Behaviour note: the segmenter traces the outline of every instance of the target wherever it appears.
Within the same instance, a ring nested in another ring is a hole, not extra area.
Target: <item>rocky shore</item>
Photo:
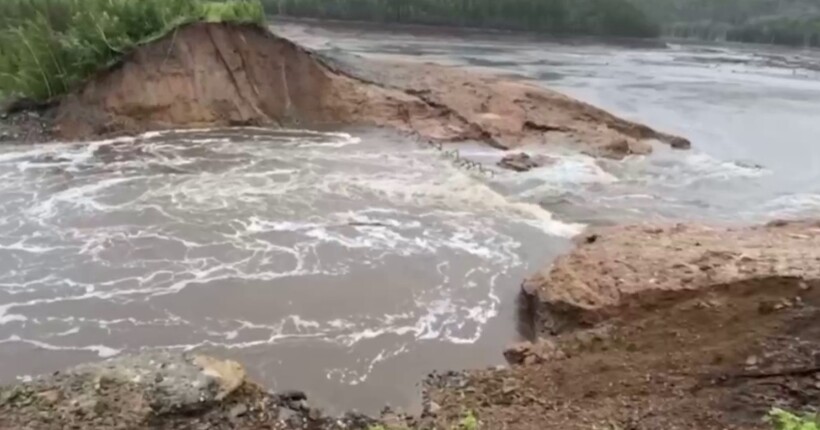
[[[368,429],[376,420],[352,413],[341,417],[327,417],[319,410],[311,407],[305,394],[298,391],[270,393],[248,380],[240,363],[205,356],[176,353],[158,352],[117,358],[102,362],[82,365],[14,386],[0,388],[0,429],[52,429],[71,428],[94,429],[319,429]]]

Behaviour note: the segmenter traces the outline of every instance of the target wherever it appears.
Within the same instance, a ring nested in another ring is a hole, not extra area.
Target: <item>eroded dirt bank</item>
[[[660,133],[646,126],[626,121],[586,104],[534,85],[432,65],[366,62],[359,58],[356,69],[371,71],[360,75],[342,70],[326,60],[259,27],[223,24],[193,24],[179,29],[157,41],[135,49],[116,66],[98,75],[59,104],[54,132],[59,138],[78,139],[115,133],[132,133],[157,129],[241,125],[269,125],[286,127],[321,128],[354,125],[394,127],[425,138],[444,141],[474,139],[505,148],[534,143],[569,145],[594,154],[614,157],[652,151],[646,140],[659,140],[681,149],[690,145],[685,139]]]
[[[523,284],[536,333],[533,342],[510,346],[504,355],[515,365],[505,370],[469,371],[442,375],[428,380],[428,404],[435,404],[437,428],[444,428],[470,410],[490,429],[770,429],[761,419],[772,406],[816,412],[820,404],[820,227],[819,221],[777,222],[759,227],[730,229],[688,225],[612,227],[591,231],[578,239],[578,248]]]
[[[714,287],[740,281],[778,277],[820,279],[820,221],[779,222],[748,228],[723,228],[686,224],[651,226],[631,225],[592,229],[576,239],[577,244],[574,251],[525,281],[522,289],[533,300],[535,324],[538,334],[543,336],[560,333],[569,329],[588,327],[617,315],[621,316],[661,306],[669,299],[676,300],[682,294],[700,294]]]

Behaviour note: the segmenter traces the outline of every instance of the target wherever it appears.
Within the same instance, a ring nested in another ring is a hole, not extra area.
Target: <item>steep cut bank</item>
[[[449,428],[468,410],[488,429],[771,429],[762,419],[773,406],[815,414],[820,401],[820,293],[820,221],[779,222],[748,228],[712,228],[698,225],[618,226],[591,231],[579,238],[577,248],[523,284],[534,326],[533,341],[512,346],[505,351],[512,368],[456,372],[434,376],[427,381],[427,401],[437,411],[435,428]]]
[[[308,128],[327,128],[345,126],[383,126],[411,132],[425,139],[448,141],[474,139],[507,149],[531,142],[572,146],[597,155],[615,157],[652,151],[646,140],[660,140],[680,149],[690,146],[685,139],[656,132],[650,128],[621,119],[596,108],[532,84],[469,73],[440,66],[368,62],[362,60],[357,69],[377,69],[382,80],[367,79],[339,69],[313,53],[254,25],[198,23],[184,26],[157,41],[136,48],[112,68],[101,73],[59,103],[55,124],[55,135],[64,139],[80,139],[119,133],[132,133],[159,129],[216,126],[257,125]]]
[[[536,328],[538,333],[545,336],[579,328],[589,327],[613,317],[632,314],[648,308],[661,307],[669,300],[681,296],[704,294],[722,285],[758,279],[785,278],[820,280],[820,221],[778,221],[762,226],[739,228],[722,228],[685,224],[652,226],[630,225],[593,229],[578,238],[575,250],[524,282],[523,290],[534,302]]]

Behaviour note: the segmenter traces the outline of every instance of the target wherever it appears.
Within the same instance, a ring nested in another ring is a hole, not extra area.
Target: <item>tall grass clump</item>
[[[27,97],[37,100],[46,100],[65,93],[98,70],[114,62],[128,50],[136,45],[163,35],[178,25],[198,21],[263,23],[264,14],[260,0],[207,1],[203,0],[0,0],[0,97]]]

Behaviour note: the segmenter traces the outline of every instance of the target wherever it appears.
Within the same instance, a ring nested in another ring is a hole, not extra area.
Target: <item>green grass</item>
[[[233,0],[226,2],[195,0],[0,0],[0,97],[27,97],[37,100],[46,100],[65,93],[97,71],[113,63],[134,46],[162,35],[181,24],[198,21],[219,22],[264,22],[264,13],[259,0]]]
[[[771,423],[775,430],[820,430],[820,422],[817,415],[808,415],[799,416],[793,413],[774,407],[767,417],[767,421]]]
[[[475,414],[472,410],[468,410],[459,422],[457,430],[477,430],[479,427],[479,422]]]

